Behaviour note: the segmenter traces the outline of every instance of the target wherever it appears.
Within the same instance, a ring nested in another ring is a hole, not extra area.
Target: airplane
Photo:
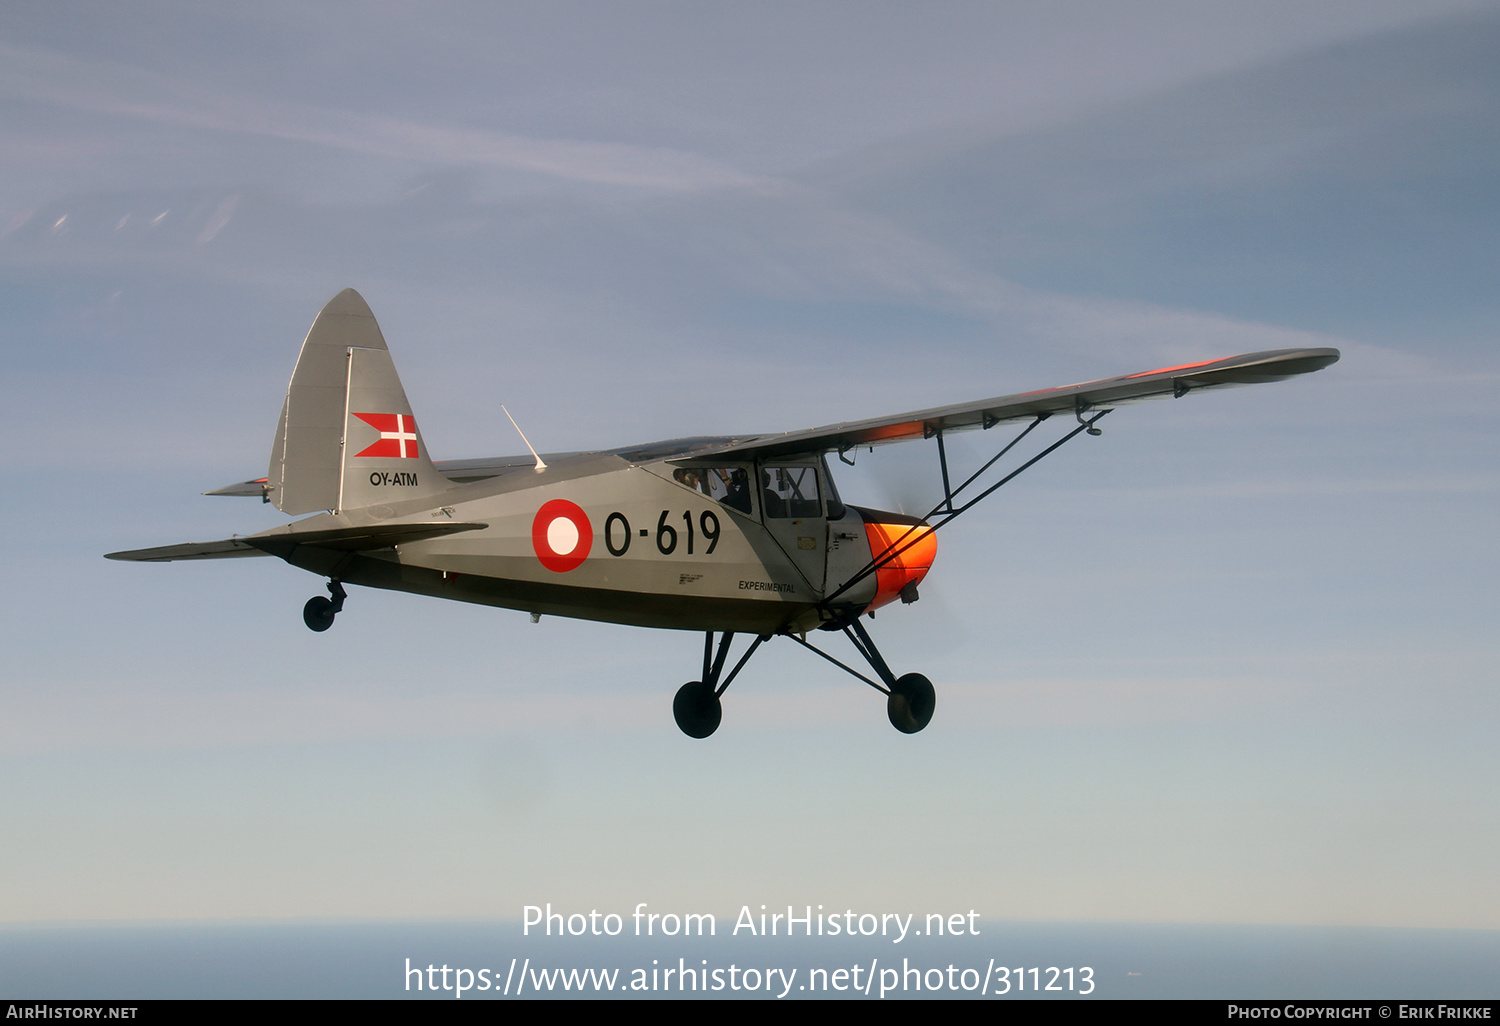
[[[674,695],[673,715],[681,731],[705,739],[721,725],[723,694],[760,645],[776,637],[791,639],[886,695],[888,719],[903,734],[924,730],[936,709],[935,689],[922,673],[894,674],[860,620],[886,604],[915,602],[936,555],[936,532],[1079,434],[1100,435],[1099,420],[1123,404],[1223,387],[1275,381],[1325,368],[1341,356],[1334,348],[1284,349],[1174,366],[1090,382],[779,434],[691,437],[605,450],[538,455],[524,437],[530,456],[432,462],[374,315],[358,292],[346,288],[322,308],[302,345],[278,422],[267,476],[204,494],[256,496],[301,520],[244,537],[110,553],[105,558],[147,562],[272,555],[327,579],[328,597],[314,596],[302,610],[307,628],[325,632],[345,606],[348,585],[382,588],[549,615],[704,633],[702,672]],[[852,465],[857,450],[913,439],[935,439],[944,497],[923,517],[846,504],[835,487],[828,456]],[[988,461],[957,484],[943,440],[957,430],[987,431],[1001,424],[1023,425]],[[1028,435],[1055,417],[1067,431],[995,481],[981,485],[981,477]],[[845,634],[873,678],[806,640],[818,630]],[[752,640],[726,674],[732,641],[741,632]]]

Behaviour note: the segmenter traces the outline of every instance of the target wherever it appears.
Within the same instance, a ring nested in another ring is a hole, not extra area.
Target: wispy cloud
[[[481,128],[425,123],[328,107],[233,93],[163,74],[114,62],[79,59],[51,51],[0,45],[0,94],[169,126],[250,135],[314,144],[356,153],[445,165],[481,166],[596,184],[666,190],[690,190],[747,184],[754,179],[723,163],[683,150],[606,142],[542,139]]]

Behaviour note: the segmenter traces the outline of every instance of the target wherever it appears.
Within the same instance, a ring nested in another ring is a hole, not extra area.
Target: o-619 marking
[[[716,513],[711,510],[703,510],[699,515],[695,533],[692,511],[681,512],[687,555],[694,555],[696,534],[700,533],[709,543],[703,555],[712,554],[720,537],[721,525]],[[605,545],[610,554],[617,557],[625,555],[630,547],[633,534],[628,518],[620,511],[612,511],[606,519],[604,533]],[[674,514],[672,510],[662,510],[656,525],[656,548],[663,556],[675,553],[680,537],[678,529],[667,520]],[[650,537],[649,529],[642,528],[639,533],[643,537]]]

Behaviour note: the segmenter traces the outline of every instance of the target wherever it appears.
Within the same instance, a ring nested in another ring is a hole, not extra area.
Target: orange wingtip
[[[1219,358],[1198,362],[1162,368],[1125,376],[1130,379],[1197,368],[1220,362]]]

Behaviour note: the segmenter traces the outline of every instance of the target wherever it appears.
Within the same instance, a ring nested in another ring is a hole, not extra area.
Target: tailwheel
[[[722,718],[722,705],[713,688],[701,682],[690,682],[683,685],[676,694],[673,704],[673,714],[679,728],[688,736],[698,739],[706,738],[713,734],[719,726]]]
[[[910,673],[898,678],[890,690],[888,700],[888,719],[897,730],[907,734],[918,733],[928,725],[935,710],[935,691],[929,679],[920,674]]]
[[[318,632],[326,631],[333,625],[337,613],[342,610],[347,594],[339,581],[331,580],[327,586],[332,598],[317,596],[312,598],[304,605],[303,614],[304,622],[309,629]]]

